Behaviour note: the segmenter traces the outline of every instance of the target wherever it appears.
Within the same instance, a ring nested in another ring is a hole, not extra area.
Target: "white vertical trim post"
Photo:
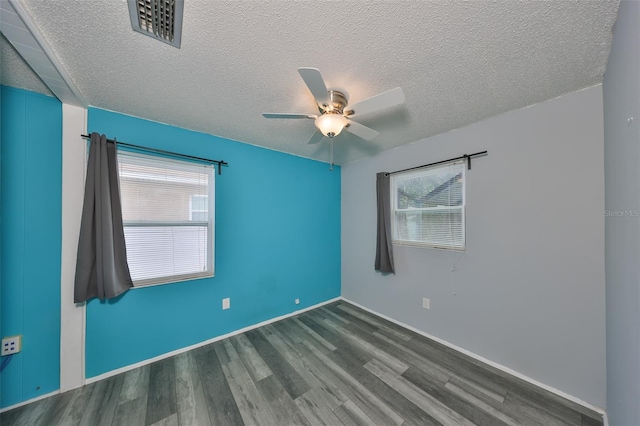
[[[87,109],[63,103],[62,108],[63,117],[62,130],[62,236],[61,259],[61,326],[60,349],[60,393],[83,386],[85,381],[85,303],[74,304],[74,284],[77,250],[83,203],[86,162],[86,141],[79,136],[86,133],[87,121]]]

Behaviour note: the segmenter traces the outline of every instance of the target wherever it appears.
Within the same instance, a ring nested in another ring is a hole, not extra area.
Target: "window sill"
[[[216,277],[214,273],[210,273],[212,274],[192,276],[194,275],[185,276],[181,276],[171,277],[164,281],[143,283],[134,281],[134,285],[131,289],[138,289],[151,287],[170,284],[178,283],[188,281],[204,279]]]

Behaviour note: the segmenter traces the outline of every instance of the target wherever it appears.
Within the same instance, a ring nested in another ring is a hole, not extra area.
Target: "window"
[[[134,285],[139,286],[180,281],[190,279],[213,276],[214,272],[214,169],[213,165],[194,163],[170,158],[146,155],[124,151],[118,151],[118,160],[124,229],[128,262]]]
[[[390,184],[391,190],[391,206],[393,243],[397,244],[461,250],[465,249],[465,163],[460,161],[392,175]]]

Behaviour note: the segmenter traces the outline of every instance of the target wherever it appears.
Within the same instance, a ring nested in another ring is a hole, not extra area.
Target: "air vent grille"
[[[136,31],[154,38],[179,48],[181,40],[182,19],[184,3],[184,0],[128,0],[129,10],[132,28]]]

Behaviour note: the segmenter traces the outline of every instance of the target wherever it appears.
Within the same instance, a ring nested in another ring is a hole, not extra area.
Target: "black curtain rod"
[[[388,176],[394,174],[413,170],[431,166],[450,162],[458,160],[463,159],[467,161],[468,170],[472,169],[471,168],[471,158],[475,157],[488,155],[488,151],[484,150],[486,151],[479,152],[472,154],[466,154],[462,156],[446,160],[431,163],[423,165],[405,169],[392,172],[389,172],[384,175]]]
[[[128,143],[118,141],[110,139],[107,139],[108,142],[112,142],[118,145],[124,146],[140,150],[182,158],[201,161],[206,162],[214,163],[218,165],[218,175],[222,174],[221,167],[224,166],[228,166],[227,162],[220,160],[215,160],[183,154],[173,152],[164,150],[156,149]],[[81,137],[88,139],[92,137],[89,135],[81,134]]]

